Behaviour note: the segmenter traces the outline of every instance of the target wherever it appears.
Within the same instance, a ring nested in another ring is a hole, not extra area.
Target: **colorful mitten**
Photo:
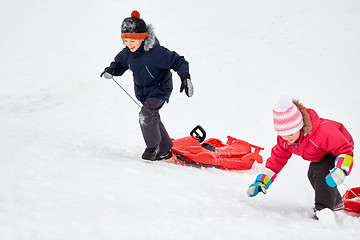
[[[342,155],[337,156],[335,160],[335,167],[339,168],[343,170],[344,170],[345,174],[348,175],[349,175],[352,169],[354,160],[350,155],[344,154],[340,154]]]
[[[336,187],[337,185],[341,185],[344,181],[345,180],[345,176],[349,175],[352,169],[354,160],[353,159],[350,155],[344,154],[340,154],[342,155],[337,156],[335,160],[335,166],[326,177],[326,181],[329,186],[332,187]]]
[[[272,181],[268,175],[264,174],[259,174],[256,179],[255,182],[256,183],[251,184],[248,189],[247,192],[248,197],[252,197],[256,196],[259,192],[260,191],[266,194],[266,189],[268,189],[272,182]]]
[[[337,185],[341,185],[344,181],[346,176],[343,170],[339,168],[336,167],[329,171],[331,172],[326,176],[326,183],[331,187],[336,187]]]

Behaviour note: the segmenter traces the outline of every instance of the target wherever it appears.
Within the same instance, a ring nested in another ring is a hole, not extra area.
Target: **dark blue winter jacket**
[[[145,102],[147,98],[152,97],[162,99],[168,102],[173,88],[172,75],[170,70],[172,69],[180,75],[185,73],[189,73],[189,64],[185,59],[174,51],[170,51],[161,45],[154,35],[152,42],[148,42],[152,39],[148,37],[137,51],[133,53],[126,47],[115,57],[115,61],[110,64],[116,68],[115,76],[121,76],[126,70],[130,69],[133,73],[135,94],[138,100],[143,103]]]

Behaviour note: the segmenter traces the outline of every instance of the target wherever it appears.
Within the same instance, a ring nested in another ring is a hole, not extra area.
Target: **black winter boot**
[[[159,146],[152,148],[146,148],[143,154],[142,155],[142,159],[147,160],[154,161],[159,151]]]

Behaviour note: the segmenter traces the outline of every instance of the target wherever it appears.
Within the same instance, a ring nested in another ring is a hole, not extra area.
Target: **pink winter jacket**
[[[350,134],[341,123],[326,119],[319,118],[319,117],[315,111],[311,109],[307,109],[297,102],[294,102],[299,108],[302,113],[304,120],[304,126],[297,144],[290,144],[280,136],[277,137],[277,144],[272,148],[271,155],[267,160],[265,167],[278,174],[286,164],[289,158],[294,154],[301,156],[304,159],[309,161],[318,162],[327,154],[331,153],[335,156],[342,154],[347,154],[353,157],[353,150],[354,142]]]

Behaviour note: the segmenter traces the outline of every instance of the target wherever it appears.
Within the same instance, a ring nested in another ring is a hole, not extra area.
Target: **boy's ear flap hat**
[[[140,13],[135,10],[131,13],[131,17],[125,18],[122,24],[121,31],[121,38],[124,39],[130,39],[145,40],[147,37],[147,29],[146,24],[144,20],[140,18]]]
[[[292,99],[288,96],[282,96],[277,104],[273,109],[273,116],[274,126],[275,130],[279,136],[284,136],[293,134],[300,130],[300,129],[304,126],[303,117],[300,111],[296,105],[294,104]]]

